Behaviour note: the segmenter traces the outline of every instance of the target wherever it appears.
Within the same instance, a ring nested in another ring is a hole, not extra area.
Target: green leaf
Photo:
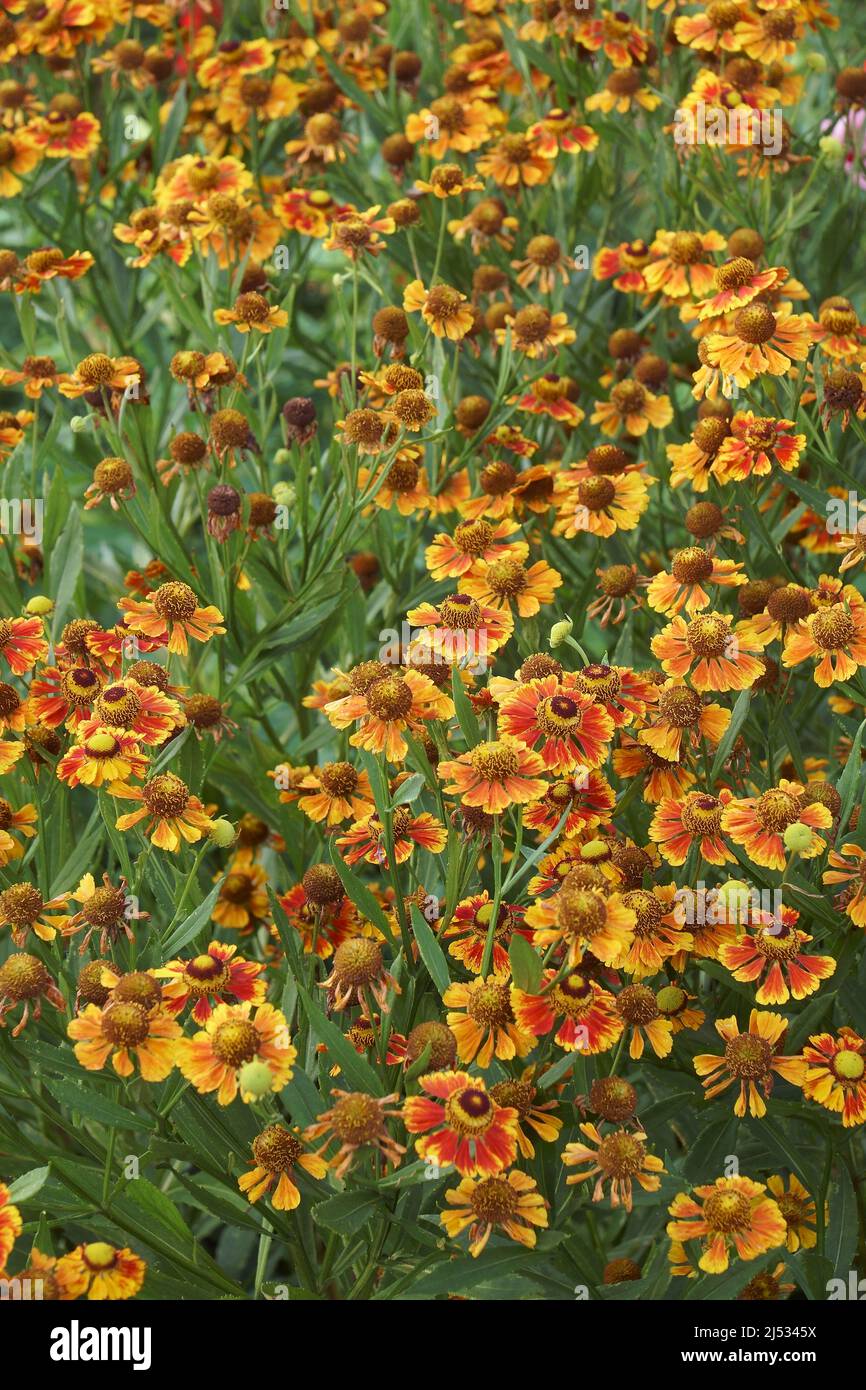
[[[848,1172],[840,1165],[835,1175],[835,1184],[830,1193],[830,1216],[826,1237],[824,1253],[832,1267],[834,1277],[846,1279],[853,1265],[858,1239],[858,1222],[856,1196]]]
[[[377,1074],[364,1057],[357,1053],[352,1045],[337,1026],[329,1020],[299,981],[298,993],[312,1031],[321,1042],[326,1045],[330,1063],[337,1063],[350,1086],[377,1096],[383,1095],[384,1088]]]
[[[451,982],[447,959],[433,931],[415,903],[411,908],[412,927],[422,960],[440,995],[444,995]]]
[[[204,900],[181,922],[172,930],[167,940],[160,945],[164,958],[168,959],[198,936],[203,927],[210,919],[219,894],[220,885],[218,882]]]
[[[482,741],[478,722],[462,681],[459,668],[455,665],[452,672],[452,692],[458,724],[468,747],[472,748]]]
[[[30,1201],[39,1193],[49,1176],[49,1167],[45,1166],[31,1170],[22,1175],[9,1185],[9,1198],[12,1203],[22,1203]]]
[[[67,523],[50,558],[50,582],[53,589],[55,606],[52,618],[52,638],[56,640],[74,595],[82,567],[84,552],[83,529],[80,510],[70,510]]]
[[[530,994],[538,994],[543,976],[543,967],[541,959],[524,935],[517,932],[513,935],[508,952],[514,985]]]
[[[857,730],[849,756],[836,788],[841,800],[841,807],[839,819],[839,827],[836,842],[838,845],[849,833],[847,829],[856,797],[858,783],[862,774],[861,748],[866,727],[866,719],[864,719]]]
[[[91,1077],[77,1081],[57,1078],[46,1079],[44,1085],[58,1103],[85,1118],[110,1127],[153,1131],[156,1123],[146,1114],[133,1108],[126,1108],[98,1092],[90,1083]]]
[[[377,1193],[360,1191],[341,1193],[316,1204],[312,1209],[315,1222],[343,1236],[350,1236],[363,1228],[382,1207],[382,1202]]]
[[[740,692],[734,705],[730,722],[726,731],[718,746],[711,770],[711,782],[715,782],[730,752],[736,738],[747,716],[750,706],[751,692],[748,688]]]
[[[124,1198],[130,1200],[152,1220],[183,1240],[192,1243],[194,1239],[192,1232],[176,1207],[169,1197],[144,1176],[128,1181],[123,1194]]]
[[[330,858],[342,882],[347,896],[363,915],[377,927],[391,944],[395,944],[394,935],[385,913],[372,893],[345,862],[339,852],[336,842],[333,838],[330,842]]]

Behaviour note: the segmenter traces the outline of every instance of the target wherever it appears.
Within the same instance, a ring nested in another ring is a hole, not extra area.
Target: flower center
[[[466,1138],[483,1134],[493,1124],[495,1116],[494,1104],[486,1091],[476,1087],[466,1087],[450,1096],[446,1103],[445,1113],[448,1126]]]
[[[247,1019],[233,1019],[220,1024],[213,1035],[212,1044],[213,1052],[220,1062],[233,1068],[238,1068],[255,1058],[258,1052],[260,1039],[258,1031],[253,1023]]]
[[[769,1072],[773,1053],[770,1045],[766,1040],[751,1033],[739,1035],[728,1042],[725,1048],[725,1057],[729,1068],[736,1077],[746,1080],[756,1080],[766,1077]]]
[[[470,759],[473,770],[483,779],[492,782],[502,781],[506,778],[514,776],[518,772],[519,760],[517,752],[509,746],[497,741],[480,743],[472,751]]]

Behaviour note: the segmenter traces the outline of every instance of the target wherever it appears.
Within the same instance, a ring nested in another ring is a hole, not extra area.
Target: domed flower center
[[[321,769],[319,775],[323,790],[333,797],[347,797],[352,795],[357,788],[359,779],[358,774],[354,767],[348,762],[336,762],[325,764]]]
[[[99,679],[93,671],[85,667],[73,667],[64,673],[61,683],[61,690],[63,695],[70,704],[77,706],[87,706],[99,692],[100,688]]]
[[[703,794],[690,794],[683,804],[682,825],[693,835],[705,836],[719,832],[721,821],[722,807],[720,801],[714,796]]]
[[[810,627],[812,635],[817,646],[824,650],[833,651],[844,649],[853,641],[857,632],[856,624],[849,610],[842,604],[836,604],[816,614],[811,620]]]
[[[682,584],[698,584],[708,579],[713,572],[713,558],[701,547],[691,546],[678,551],[674,557],[672,564],[672,575]]]
[[[518,595],[526,589],[529,581],[524,567],[519,561],[507,558],[494,562],[487,567],[485,578],[493,593],[500,598],[512,598]]]
[[[644,388],[639,382],[631,381],[624,381],[619,383],[612,389],[610,398],[618,413],[623,416],[642,412],[647,400],[647,394]]]
[[[271,1173],[291,1171],[303,1150],[300,1141],[281,1125],[275,1124],[268,1127],[252,1141],[252,1152],[257,1164]]]
[[[655,995],[649,987],[642,985],[631,985],[622,990],[616,1000],[617,1011],[626,1022],[638,1026],[654,1021],[660,1017]]]
[[[769,614],[775,621],[788,622],[799,622],[813,611],[813,601],[808,590],[796,584],[788,584],[772,591],[767,600],[766,607]]]
[[[684,686],[664,690],[660,693],[658,708],[660,716],[675,728],[688,728],[694,726],[700,717],[702,709],[701,697],[696,692]]]
[[[571,697],[559,694],[540,701],[536,711],[536,720],[540,729],[551,737],[566,734],[582,721],[582,711],[578,702]]]
[[[438,606],[438,612],[443,625],[453,631],[468,631],[476,628],[481,619],[481,610],[479,605],[471,596],[462,594],[454,594],[442,601]]]
[[[0,894],[0,912],[7,922],[16,927],[29,926],[38,918],[43,909],[44,900],[40,891],[31,884],[23,883],[11,886]]]
[[[160,617],[173,621],[186,621],[192,618],[197,608],[197,601],[194,591],[183,582],[172,581],[160,586],[152,596],[153,606]]]
[[[775,316],[768,306],[758,303],[754,303],[738,311],[734,321],[734,331],[743,341],[753,345],[759,345],[770,340],[776,331],[777,321]]]
[[[489,1224],[501,1224],[512,1218],[517,1211],[518,1194],[505,1177],[493,1177],[482,1180],[473,1190],[470,1200],[471,1207],[479,1222]]]
[[[758,1080],[768,1075],[773,1054],[771,1046],[765,1039],[749,1033],[739,1035],[726,1043],[725,1056],[729,1069],[737,1077],[744,1080]]]
[[[474,556],[481,556],[490,546],[494,538],[494,527],[482,518],[472,522],[464,522],[457,525],[453,537],[456,547],[466,554]]]
[[[751,1223],[751,1204],[745,1194],[735,1191],[715,1191],[707,1199],[704,1205],[704,1218],[710,1231],[724,1234],[747,1230]]]
[[[720,657],[725,653],[731,638],[730,621],[720,615],[699,615],[689,622],[687,630],[687,641],[695,655],[703,658]]]
[[[706,16],[712,26],[721,31],[726,31],[734,27],[742,15],[741,4],[736,0],[713,0],[707,7]]]
[[[209,954],[202,954],[187,962],[184,969],[184,982],[193,994],[203,994],[216,992],[227,984],[229,979],[229,967],[222,959]]]
[[[684,990],[674,985],[667,985],[656,993],[656,1002],[660,1012],[665,1017],[670,1018],[681,1012],[687,1006],[688,998]]]
[[[757,268],[753,261],[745,257],[735,257],[730,259],[717,268],[715,272],[715,283],[718,290],[723,291],[740,287],[749,283],[756,273]]]
[[[517,338],[523,341],[533,343],[543,342],[549,333],[551,326],[551,314],[541,305],[531,305],[521,309],[514,317],[514,331]]]
[[[692,436],[694,444],[703,452],[709,455],[714,455],[728,436],[729,432],[727,421],[714,417],[709,417],[699,421],[694,430]]]
[[[636,916],[636,930],[639,935],[650,935],[658,928],[664,914],[662,906],[653,893],[643,889],[635,889],[623,894],[623,902]]]
[[[405,718],[412,709],[413,699],[412,689],[402,677],[394,675],[374,682],[369,688],[366,695],[368,709],[373,716],[386,722]]]
[[[594,476],[580,481],[578,485],[577,494],[579,503],[591,511],[601,511],[608,507],[616,495],[616,486],[610,478],[605,476]]]
[[[22,952],[10,955],[0,968],[0,1000],[4,997],[16,1001],[36,998],[51,982],[47,971],[37,957]]]
[[[779,833],[798,820],[800,813],[799,801],[793,796],[778,788],[773,788],[762,794],[757,800],[755,809],[757,818],[764,829],[773,832]]]
[[[125,916],[126,898],[123,889],[107,886],[96,889],[83,905],[81,910],[88,924],[102,928],[108,928],[117,924]]]
[[[866,1072],[866,1060],[862,1054],[851,1049],[843,1049],[836,1054],[832,1064],[833,1069],[837,1077],[844,1082],[859,1082]]]
[[[334,1133],[344,1143],[357,1146],[372,1142],[383,1133],[383,1121],[381,1109],[374,1098],[358,1091],[342,1096],[333,1107],[332,1122]]]
[[[481,1135],[493,1124],[495,1116],[494,1104],[485,1090],[469,1086],[454,1093],[447,1100],[445,1110],[447,1124],[460,1134],[469,1137]]]
[[[503,1027],[514,1020],[510,999],[509,985],[492,982],[477,982],[473,988],[466,1012],[474,1021],[487,1027]]]
[[[488,741],[478,745],[472,751],[470,757],[471,766],[478,775],[485,780],[493,782],[501,781],[517,774],[519,767],[519,759],[517,751],[510,746],[498,741]]]
[[[130,726],[141,711],[141,701],[136,692],[122,684],[118,684],[106,688],[96,701],[96,711],[102,721],[107,724],[121,727]]]
[[[383,972],[383,959],[381,950],[377,943],[370,938],[358,937],[341,943],[334,954],[333,969],[335,975],[341,984],[361,988],[374,982]]]
[[[116,1261],[116,1250],[110,1245],[103,1242],[94,1242],[84,1246],[82,1254],[85,1262],[91,1270],[102,1272],[113,1267]]]
[[[237,1068],[257,1057],[260,1043],[260,1035],[254,1024],[249,1019],[230,1019],[218,1026],[212,1037],[212,1048],[217,1059],[226,1066]]]
[[[506,461],[499,460],[484,467],[479,480],[482,491],[489,496],[501,496],[507,494],[517,481],[518,475],[513,466]]]
[[[180,816],[187,808],[190,798],[189,790],[184,782],[173,773],[157,774],[144,786],[142,794],[145,804],[152,815],[161,818],[171,818]]]
[[[139,1044],[147,1038],[149,1030],[149,1021],[146,1009],[139,1004],[132,1001],[117,1001],[109,1004],[104,1011],[102,1021],[102,1028],[106,1037],[120,1049]]]
[[[597,1150],[597,1162],[606,1174],[619,1179],[630,1177],[642,1170],[646,1152],[645,1146],[635,1136],[624,1131],[607,1135],[602,1141]]]
[[[671,260],[677,265],[687,265],[699,263],[705,255],[701,238],[696,232],[678,232],[673,237],[670,244],[668,253]]]
[[[589,889],[572,888],[564,885],[557,900],[557,922],[561,929],[568,935],[577,939],[589,940],[604,928],[607,918],[605,901],[601,894]]]

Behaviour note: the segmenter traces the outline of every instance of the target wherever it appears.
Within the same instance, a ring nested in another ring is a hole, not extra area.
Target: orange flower
[[[444,991],[443,1002],[449,1009],[446,1022],[457,1041],[458,1056],[466,1065],[474,1061],[483,1071],[489,1066],[494,1055],[504,1061],[525,1057],[535,1047],[535,1036],[519,1027],[512,1008],[509,985],[501,976],[493,975],[485,979],[480,976],[468,984],[453,983]]]
[[[635,888],[623,893],[623,904],[635,914],[635,932],[633,942],[627,956],[622,960],[620,968],[637,982],[657,975],[673,956],[690,951],[693,945],[693,938],[690,932],[683,930],[678,913],[672,910],[676,889],[671,885],[662,885],[651,889]],[[674,1012],[664,1014],[683,1026],[681,1010],[688,1001],[681,991],[676,991],[672,1001],[680,1018],[674,1020]]]
[[[403,309],[407,312],[420,312],[429,329],[439,338],[446,337],[453,341],[459,341],[470,331],[474,323],[474,314],[464,295],[447,284],[439,284],[426,290],[421,280],[415,279],[405,288],[403,298]]]
[[[725,249],[725,239],[715,231],[700,233],[689,231],[671,232],[660,229],[650,246],[651,260],[644,269],[644,278],[650,293],[662,292],[667,296],[677,299],[690,295],[697,298],[707,294],[714,282],[715,264],[707,258],[710,254]]]
[[[612,760],[614,772],[620,777],[629,778],[645,775],[647,779],[642,797],[649,803],[656,803],[666,796],[677,798],[694,785],[695,777],[682,763],[681,759],[666,759],[625,732],[620,738],[620,747],[614,749]]]
[[[803,32],[803,27],[798,4],[792,3],[783,9],[774,9],[769,13],[745,15],[735,26],[733,38],[737,45],[748,57],[767,65],[780,62],[794,52]]]
[[[820,608],[790,630],[786,636],[782,662],[785,667],[793,667],[810,658],[817,661],[812,674],[815,682],[820,688],[827,688],[837,681],[849,681],[860,667],[866,665],[866,602],[853,585],[844,585],[840,600]]]
[[[398,1098],[396,1092],[378,1099],[363,1092],[350,1092],[334,1089],[330,1095],[336,1099],[330,1109],[320,1115],[317,1121],[306,1130],[305,1139],[326,1137],[326,1144],[335,1138],[340,1143],[339,1150],[329,1162],[336,1177],[341,1178],[351,1169],[358,1148],[373,1147],[387,1166],[398,1166],[406,1149],[388,1133],[386,1122],[388,1118],[399,1115],[400,1111],[389,1108]]]
[[[216,1091],[219,1105],[229,1105],[240,1091],[242,1100],[248,1102],[259,1097],[245,1086],[244,1073],[249,1063],[256,1062],[270,1074],[270,1091],[280,1093],[290,1081],[297,1054],[290,1041],[285,1016],[270,1004],[260,1003],[251,1017],[252,1004],[246,1002],[236,1005],[218,1004],[210,1015],[203,1030],[190,1039],[183,1038],[177,1045],[177,1064],[183,1075],[203,1094]]]
[[[715,1028],[726,1044],[724,1055],[700,1054],[692,1058],[696,1073],[702,1078],[707,1101],[713,1098],[735,1082],[739,1082],[739,1095],[734,1106],[735,1116],[745,1117],[748,1102],[749,1115],[762,1119],[767,1109],[764,1097],[768,1097],[772,1088],[774,1072],[795,1085],[801,1085],[805,1070],[802,1058],[778,1056],[778,1050],[783,1045],[787,1027],[787,1021],[779,1014],[751,1009],[748,1032],[741,1033],[735,1016],[715,1021]],[[759,1083],[763,1094],[759,1094]]]
[[[43,637],[43,623],[41,618],[12,617],[0,619],[0,657],[6,661],[14,675],[20,676],[27,672],[39,661],[43,661],[48,653],[48,644]]]
[[[121,782],[110,784],[111,796],[141,802],[140,810],[118,817],[116,827],[124,832],[149,816],[145,833],[156,847],[175,853],[180,849],[182,842],[195,843],[210,831],[213,822],[198,798],[191,795],[185,783],[173,773],[163,773],[154,775],[141,789]]]
[[[722,828],[734,842],[742,846],[751,860],[758,866],[782,870],[787,866],[784,832],[794,824],[801,824],[814,831],[830,828],[833,820],[831,811],[819,802],[810,800],[809,794],[801,784],[782,778],[777,786],[770,788],[759,796],[729,801],[722,815]],[[817,833],[812,836],[811,845],[796,852],[803,858],[813,858],[823,852],[825,840]]]
[[[684,738],[694,748],[698,748],[704,739],[711,748],[719,744],[730,723],[731,713],[716,702],[706,704],[697,692],[692,690],[679,680],[669,680],[659,689],[657,710],[638,734],[638,739],[659,756],[673,762],[681,757]]]
[[[673,21],[675,35],[680,44],[710,53],[721,51],[728,53],[735,52],[741,45],[734,33],[735,26],[745,15],[745,5],[738,0],[724,0],[720,3],[712,3],[708,1],[706,8],[695,15],[679,17]]]
[[[354,682],[354,694],[328,702],[323,709],[334,728],[344,729],[356,722],[358,730],[350,736],[350,744],[378,753],[382,751],[390,762],[400,762],[405,756],[408,747],[402,732],[421,733],[426,722],[448,718],[453,709],[450,699],[438,689],[428,677],[415,670],[390,670],[378,663],[366,663],[371,669],[358,668],[349,676]]]
[[[63,1298],[76,1299],[86,1292],[89,1300],[122,1300],[134,1298],[142,1288],[147,1270],[146,1262],[128,1247],[118,1248],[102,1241],[81,1244],[57,1261],[56,1274],[64,1291]]]
[[[714,275],[716,290],[715,294],[700,302],[697,306],[700,319],[717,318],[722,315],[745,307],[761,296],[769,294],[789,278],[786,267],[775,267],[759,271],[754,262],[746,257],[731,257],[717,268]]]
[[[629,379],[619,382],[612,388],[609,400],[605,402],[596,401],[594,411],[590,418],[590,424],[600,424],[603,432],[608,435],[616,435],[623,427],[630,436],[639,437],[645,434],[650,426],[659,429],[665,428],[673,420],[673,408],[667,395],[655,396],[640,383]]]
[[[841,852],[831,849],[828,856],[829,867],[822,875],[823,883],[847,885],[837,900],[853,923],[859,927],[866,927],[866,849],[856,843],[842,843]]]
[[[866,1122],[866,1041],[852,1029],[842,1026],[835,1038],[829,1032],[811,1036],[802,1053],[804,1069],[800,1084],[806,1097],[830,1111],[841,1115],[844,1127],[848,1128]]]
[[[113,358],[101,353],[92,353],[77,364],[72,374],[59,384],[59,393],[68,398],[74,399],[88,393],[116,391],[125,393],[141,383],[141,365],[132,357]]]
[[[656,1057],[663,1058],[669,1055],[672,1049],[674,1025],[670,1017],[664,1016],[652,989],[644,984],[634,983],[621,990],[616,997],[616,1009],[624,1024],[632,1029],[632,1034],[629,1046],[629,1056],[634,1060],[640,1060],[644,1051],[644,1033]]]
[[[486,662],[487,657],[505,644],[512,635],[514,622],[507,604],[497,606],[481,604],[469,594],[460,592],[449,596],[436,605],[426,603],[408,611],[407,620],[418,629],[413,635],[413,648],[423,660],[422,652],[427,651],[426,661],[437,660],[450,665],[457,664],[471,667],[479,662]]]
[[[562,585],[562,576],[542,559],[528,567],[515,557],[506,557],[491,561],[477,560],[469,572],[460,578],[459,591],[470,595],[482,606],[505,610],[514,603],[521,618],[531,617],[539,612],[542,605],[553,602],[555,589]]]
[[[501,701],[497,727],[503,735],[515,737],[530,748],[542,741],[539,753],[546,770],[565,774],[581,764],[588,769],[598,767],[605,760],[614,730],[614,722],[603,708],[581,690],[576,677],[565,673],[560,677],[550,675],[518,686]]]
[[[560,943],[567,948],[569,964],[578,965],[587,950],[605,965],[618,967],[632,945],[636,918],[619,892],[608,892],[599,887],[584,886],[583,880],[569,874],[563,881],[560,892],[551,900],[534,904],[525,914],[526,925],[534,930],[533,944],[543,950]]]
[[[751,654],[761,651],[761,647],[742,623],[732,629],[732,620],[725,615],[712,611],[693,618],[688,623],[678,615],[651,640],[651,650],[660,660],[666,675],[681,678],[691,671],[692,686],[700,693],[710,690],[718,692],[747,689],[764,674],[764,664]]]
[[[24,186],[19,175],[29,173],[41,161],[42,153],[34,136],[34,128],[21,131],[0,131],[0,198],[13,198],[21,192]]]
[[[7,1185],[0,1181],[0,1274],[5,1270],[8,1258],[17,1237],[23,1229],[23,1224],[19,1209],[10,1202],[10,1191]]]
[[[581,970],[572,968],[558,981],[553,970],[544,972],[544,993],[531,994],[516,987],[512,989],[512,1005],[518,1026],[537,1037],[546,1036],[552,1032],[558,1019],[562,1020],[554,1035],[554,1042],[566,1052],[578,1051],[587,1055],[595,1055],[611,1050],[623,1032],[623,1022],[616,1013],[614,996]]]
[[[242,849],[234,855],[224,875],[219,870],[214,877],[214,882],[221,881],[217,900],[212,912],[212,920],[226,929],[238,931],[245,936],[254,931],[270,917],[270,906],[267,889],[268,877],[263,867],[255,862],[250,851]]]
[[[438,777],[446,784],[444,790],[450,794],[459,794],[463,805],[478,808],[492,815],[499,814],[510,806],[536,800],[547,788],[543,779],[544,765],[542,759],[512,737],[504,736],[498,740],[484,742],[453,760],[440,761],[437,768]]]
[[[662,855],[672,865],[678,866],[684,863],[693,844],[698,846],[700,855],[706,862],[717,865],[733,862],[735,857],[728,849],[722,837],[723,813],[732,796],[730,790],[722,789],[718,797],[699,791],[689,791],[682,800],[666,799],[659,801],[648,833],[651,839],[658,844]]]
[[[327,1175],[328,1165],[318,1154],[304,1153],[301,1136],[279,1124],[271,1124],[252,1140],[252,1171],[238,1178],[238,1188],[245,1194],[253,1205],[277,1183],[270,1202],[276,1211],[294,1210],[300,1205],[301,1195],[291,1176],[297,1165],[313,1178],[322,1179]]]
[[[76,1058],[82,1066],[91,1071],[103,1070],[110,1055],[114,1071],[121,1077],[131,1076],[134,1070],[133,1057],[137,1059],[142,1079],[151,1082],[161,1082],[168,1076],[175,1064],[178,1045],[182,1030],[166,1008],[160,1005],[149,1012],[143,1005],[130,1000],[110,998],[104,1008],[89,1003],[80,1014],[66,1025],[68,1036],[73,1039]]]
[[[632,1210],[632,1182],[636,1181],[645,1192],[657,1192],[662,1182],[658,1174],[666,1172],[661,1160],[647,1152],[645,1144],[646,1134],[640,1129],[629,1131],[622,1129],[603,1136],[593,1123],[581,1123],[578,1128],[591,1142],[592,1146],[579,1142],[567,1143],[560,1158],[567,1167],[581,1166],[583,1170],[566,1178],[567,1185],[579,1184],[595,1177],[592,1202],[603,1201],[605,1184],[610,1180],[612,1209],[622,1205],[628,1213]]]
[[[503,135],[490,147],[489,151],[477,159],[476,168],[479,175],[490,178],[499,186],[518,190],[522,187],[536,187],[547,182],[553,175],[556,147],[551,158],[549,141],[541,138],[530,129],[526,133],[510,132]]]
[[[230,309],[219,308],[214,311],[214,321],[221,325],[233,325],[239,333],[245,334],[253,329],[266,335],[278,327],[286,327],[288,323],[288,314],[284,309],[269,304],[263,295],[253,290],[239,295]]]
[[[741,389],[746,387],[757,377],[763,374],[783,376],[789,372],[794,361],[806,361],[814,339],[814,322],[809,315],[794,315],[789,307],[784,305],[773,311],[764,303],[758,302],[736,311],[731,332],[711,333],[706,342],[706,354],[710,365],[718,368]]]
[[[612,279],[614,288],[624,293],[644,293],[647,288],[643,270],[652,257],[649,248],[645,241],[639,239],[632,242],[625,242],[616,247],[603,247],[596,255],[593,262],[593,277],[599,280]]]
[[[722,484],[744,480],[753,475],[760,477],[770,475],[774,462],[789,473],[797,468],[806,443],[806,435],[790,433],[796,428],[793,421],[771,417],[759,417],[749,410],[736,412],[729,423],[730,432],[720,445],[712,464],[711,471]]]
[[[477,976],[480,972],[493,911],[488,892],[484,890],[480,893],[460,901],[455,908],[448,925],[441,934],[443,940],[460,937],[449,944],[448,953],[463,964],[471,972]],[[492,969],[495,975],[508,975],[510,971],[507,943],[520,916],[519,910],[501,902],[493,935]]]
[[[527,1248],[532,1250],[536,1244],[535,1228],[548,1228],[547,1203],[537,1188],[534,1179],[515,1169],[506,1175],[488,1177],[477,1181],[465,1176],[456,1189],[447,1189],[444,1196],[452,1209],[440,1213],[440,1221],[452,1240],[469,1226],[470,1254],[476,1259],[482,1252],[495,1228]]]
[[[676,552],[673,557],[670,573],[662,570],[651,579],[647,591],[647,600],[651,608],[663,613],[678,613],[684,608],[689,615],[709,606],[710,598],[703,585],[730,587],[747,583],[747,576],[742,574],[743,564],[721,558],[695,545]]]
[[[567,318],[564,312],[552,313],[542,305],[529,305],[517,311],[515,315],[505,314],[505,327],[495,329],[496,342],[503,346],[510,333],[512,349],[532,359],[544,357],[556,347],[575,342],[576,332],[567,325]]]
[[[722,1274],[728,1269],[730,1244],[742,1260],[751,1260],[784,1243],[786,1236],[785,1220],[775,1200],[765,1196],[766,1186],[740,1175],[716,1178],[715,1184],[695,1187],[695,1198],[679,1192],[668,1209],[673,1219],[665,1228],[673,1243],[670,1254],[673,1274],[691,1276],[695,1273],[684,1247],[689,1241],[700,1240],[703,1248],[697,1266],[708,1274]]]
[[[122,598],[117,605],[124,615],[124,621],[131,631],[158,641],[166,641],[169,653],[186,655],[188,651],[188,636],[203,643],[224,632],[223,615],[212,605],[200,608],[194,591],[180,580],[161,584],[147,599]]]
[[[73,787],[83,785],[97,788],[108,783],[122,782],[131,777],[144,777],[149,760],[140,752],[136,736],[123,730],[102,725],[98,720],[88,720],[78,727],[76,741],[57,764],[57,777]]]
[[[650,502],[646,482],[638,471],[618,473],[612,476],[597,475],[584,478],[572,487],[566,486],[559,504],[553,533],[571,539],[583,531],[604,538],[612,536],[618,530],[634,530]]]
[[[29,932],[33,932],[42,941],[50,942],[54,940],[58,926],[65,925],[66,917],[47,915],[66,908],[68,894],[63,894],[46,901],[39,890],[28,882],[19,882],[0,892],[0,926],[9,926],[14,944],[19,947],[24,946]]]
[[[432,102],[430,106],[408,116],[405,129],[407,139],[416,144],[423,140],[433,160],[441,160],[450,149],[460,153],[467,153],[480,147],[489,138],[490,128],[497,118],[497,113],[483,102],[448,94]]]
[[[489,1093],[483,1080],[463,1071],[441,1071],[419,1077],[419,1085],[428,1094],[408,1097],[403,1106],[403,1122],[409,1134],[423,1136],[415,1141],[419,1157],[442,1167],[453,1164],[462,1177],[493,1177],[514,1163],[517,1151],[518,1112],[515,1108],[498,1105]]]
[[[805,954],[802,949],[812,936],[796,928],[799,913],[782,907],[781,920],[773,920],[770,914],[761,914],[764,919],[752,934],[746,933],[738,942],[722,944],[719,949],[719,959],[739,981],[750,983],[765,977],[754,997],[760,1005],[785,1005],[791,996],[799,1001],[817,990],[822,980],[830,978],[837,968],[834,957]]]
[[[77,251],[67,256],[58,247],[45,247],[28,254],[18,271],[15,286],[16,293],[38,293],[43,283],[58,276],[65,279],[74,280],[80,278],[90,270],[94,263],[94,259],[90,252]],[[63,381],[67,380],[64,374]]]
[[[447,832],[439,821],[426,811],[414,817],[406,807],[398,807],[392,814],[392,831],[394,847],[394,859],[397,864],[404,863],[417,847],[435,854],[442,853],[447,843]],[[337,836],[337,845],[351,847],[344,857],[347,863],[354,864],[361,860],[388,869],[389,863],[385,847],[384,829],[377,815],[373,814],[351,826],[347,833]]]
[[[604,775],[597,770],[578,767],[573,777],[551,783],[540,800],[529,804],[524,811],[524,824],[546,836],[555,832],[564,814],[566,819],[561,832],[563,836],[569,836],[607,822],[616,802],[616,796]]]
[[[166,978],[169,982],[163,989],[163,998],[170,1013],[177,1014],[191,1001],[195,1001],[191,1017],[201,1025],[206,1025],[213,1008],[212,998],[223,1003],[228,1002],[226,996],[238,1001],[259,1004],[265,1001],[266,983],[261,977],[265,967],[259,963],[234,958],[238,947],[211,940],[206,951],[188,960],[175,959],[154,971],[156,978]]]
[[[314,822],[325,822],[329,828],[346,820],[364,821],[374,810],[373,794],[367,773],[356,769],[348,762],[331,762],[311,771],[306,771],[296,783],[295,792],[299,807]],[[289,799],[284,792],[280,800]]]
[[[527,557],[529,547],[524,541],[512,542],[508,540],[518,529],[517,523],[504,519],[490,523],[482,517],[472,521],[464,521],[457,524],[452,535],[437,533],[425,552],[425,561],[432,578],[438,582],[450,578],[459,578],[470,570],[478,560],[488,563],[503,559],[523,560]]]

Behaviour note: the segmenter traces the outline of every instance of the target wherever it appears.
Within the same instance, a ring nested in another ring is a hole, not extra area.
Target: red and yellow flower
[[[673,1219],[665,1228],[672,1242],[670,1254],[673,1274],[691,1276],[697,1273],[684,1246],[695,1240],[700,1241],[702,1252],[697,1263],[700,1270],[710,1274],[722,1274],[728,1269],[731,1245],[740,1259],[751,1260],[784,1243],[786,1238],[785,1220],[776,1201],[766,1195],[766,1185],[739,1175],[717,1178],[715,1183],[696,1187],[693,1195],[678,1193],[668,1210]]]
[[[717,1020],[714,1026],[726,1045],[724,1055],[700,1054],[692,1058],[696,1073],[701,1077],[708,1101],[735,1083],[739,1083],[739,1094],[734,1106],[734,1114],[741,1118],[747,1113],[757,1118],[765,1117],[767,1109],[765,1098],[770,1096],[775,1074],[796,1085],[802,1085],[805,1072],[802,1058],[778,1055],[787,1031],[787,1021],[779,1014],[751,1009],[748,1031],[741,1033],[735,1016]]]
[[[409,1134],[421,1136],[414,1141],[419,1157],[440,1167],[453,1165],[463,1177],[494,1177],[514,1163],[517,1152],[518,1111],[513,1107],[497,1105],[482,1079],[463,1071],[443,1071],[427,1074],[418,1080],[424,1094],[406,1098],[403,1109],[403,1122]]]

